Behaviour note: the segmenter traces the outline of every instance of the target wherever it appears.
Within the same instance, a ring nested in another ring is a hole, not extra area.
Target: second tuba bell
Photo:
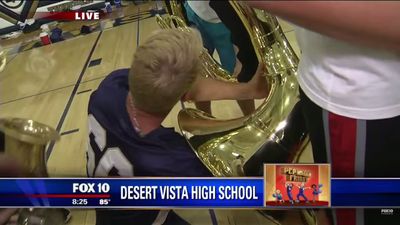
[[[26,173],[25,177],[48,177],[45,156],[45,152],[46,146],[49,142],[58,140],[60,136],[56,130],[44,124],[31,120],[19,118],[0,118],[0,131],[4,136],[4,146],[2,146],[5,153],[17,160],[19,164]],[[17,225],[60,225],[65,224],[69,211],[64,209],[51,209],[25,208],[20,210]]]

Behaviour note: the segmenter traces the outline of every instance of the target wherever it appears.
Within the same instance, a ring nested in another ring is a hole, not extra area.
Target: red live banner
[[[76,20],[100,20],[106,14],[103,12],[99,12],[91,11],[87,12],[81,11],[68,11],[66,12],[37,12],[35,16],[36,19],[41,18],[43,18],[55,20],[69,20],[67,21]]]

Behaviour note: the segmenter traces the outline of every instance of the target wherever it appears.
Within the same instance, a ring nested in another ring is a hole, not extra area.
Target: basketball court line
[[[24,100],[25,99],[34,97],[45,94],[56,91],[66,88],[74,86],[76,84],[72,84],[70,85],[64,86],[57,88],[49,90],[43,92],[39,92],[39,93],[27,96],[22,97],[15,99],[10,100],[3,102],[0,103],[0,105],[3,105],[15,102],[20,100]]]
[[[139,45],[140,33],[140,22],[139,24],[140,20],[139,18],[137,21],[137,40],[136,47],[140,46]],[[140,14],[140,7],[138,7],[138,12],[136,13]]]
[[[77,132],[79,131],[78,127],[77,129],[70,130],[63,132],[60,134],[61,136],[66,135]]]
[[[77,95],[91,91],[92,91],[92,89],[88,89],[86,90],[80,91],[75,94]]]
[[[94,44],[89,54],[82,70],[77,80],[73,90],[68,101],[66,106],[61,117],[57,126],[56,129],[57,132],[60,132],[61,129],[63,124],[71,105],[73,100],[76,95],[76,93],[81,82],[83,75],[84,75],[89,63],[93,53],[95,49],[102,34],[102,31],[100,31]],[[55,144],[55,141],[52,141],[46,151],[46,159],[47,161],[51,154]]]
[[[22,97],[15,99],[9,100],[4,102],[0,102],[0,106],[3,105],[15,102],[20,100],[24,100],[25,99],[34,97],[56,91],[70,87],[72,87],[76,85],[77,84],[71,84],[69,85],[68,85],[56,88],[42,92],[37,93],[32,95]],[[82,81],[80,84],[83,84],[92,81],[104,78],[109,74],[93,78],[89,80]],[[81,93],[76,93],[79,94]]]
[[[216,215],[214,210],[213,209],[209,209],[209,212],[211,220],[213,225],[218,225],[218,223]]]
[[[97,77],[87,80],[81,82],[81,84],[87,83],[93,81],[104,78],[109,75],[107,74],[108,75],[104,75]]]
[[[45,94],[50,93],[54,91],[57,91],[61,89],[65,89],[66,88],[75,86],[75,84],[70,84],[68,85],[67,85],[59,87],[44,91],[21,97],[13,99],[10,99],[6,101],[2,102],[0,102],[0,105],[3,105],[16,102],[20,100],[22,100],[34,97]],[[137,13],[129,15],[127,16],[136,16],[141,14],[140,9],[140,7],[137,7]],[[104,78],[106,75],[96,78],[93,78],[89,80],[83,81],[80,83],[85,83],[88,81]],[[136,21],[138,25],[139,24],[139,20],[146,19],[141,17]],[[7,64],[11,62],[15,57],[12,57],[12,58],[8,60]],[[111,27],[109,28],[105,29],[108,30],[115,28],[116,27]],[[146,12],[144,12],[142,13],[148,14],[147,10]],[[140,29],[138,28],[137,28],[138,30]],[[140,34],[136,35],[139,36],[139,35]]]
[[[138,41],[130,42],[134,38],[138,39],[142,35],[143,31],[139,31],[138,27],[126,25],[114,27],[114,31],[119,33],[112,34],[107,32],[103,32],[102,36],[99,40],[90,60],[102,58],[101,64],[93,67],[88,67],[80,83],[81,85],[76,93],[89,89],[95,90],[102,79],[108,75],[112,70],[129,67],[133,56],[133,52],[129,51],[127,47],[135,49]],[[86,147],[85,141],[86,137],[85,135],[87,125],[83,117],[87,117],[85,106],[88,100],[88,94],[74,99],[66,116],[60,130],[62,132],[66,132],[70,130],[79,129],[79,132],[75,132],[64,136],[68,139],[64,138],[51,146],[52,151],[47,153],[48,161],[52,162],[48,166],[52,168],[54,176],[65,175],[83,175],[80,167],[84,151]],[[76,166],[68,166],[67,164],[68,169],[59,161],[61,156],[64,159],[71,157],[78,160]],[[118,50],[115,52],[115,48],[110,49],[109,43],[116,41],[120,43],[117,48]],[[119,38],[115,39],[115,34],[124,35],[122,39]],[[117,57],[110,57],[110,50],[117,55]],[[138,20],[135,25],[141,24],[142,20]],[[65,168],[65,170],[58,172],[58,168]],[[140,13],[141,9],[137,9],[135,13]],[[66,143],[73,143],[72,146]],[[68,150],[68,146],[73,149]],[[133,32],[141,32],[138,34]],[[138,26],[143,29],[143,26]],[[85,93],[91,93],[89,91]]]

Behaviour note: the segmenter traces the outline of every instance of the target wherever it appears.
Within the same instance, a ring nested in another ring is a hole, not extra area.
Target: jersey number
[[[93,134],[95,142],[101,152],[104,152],[104,154],[98,154],[102,155],[96,168],[95,162],[96,156],[89,139],[88,146],[87,155],[88,159],[87,166],[88,175],[92,177],[99,176],[108,176],[111,170],[115,168],[120,176],[133,176],[133,166],[118,147],[114,147],[106,148],[107,144],[106,141],[106,133],[105,129],[101,126],[92,114],[89,114],[88,118],[89,130],[89,138],[91,133]]]

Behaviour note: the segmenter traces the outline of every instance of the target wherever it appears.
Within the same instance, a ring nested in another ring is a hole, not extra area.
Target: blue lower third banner
[[[395,179],[385,178],[380,179],[380,178],[332,178],[331,183],[331,205],[338,207],[354,207],[361,206],[370,207],[383,207],[387,206],[396,207],[400,207],[400,179],[396,178]]]
[[[0,207],[73,207],[142,208],[183,207],[194,208],[198,207],[213,208],[260,208],[265,206],[265,192],[264,179],[260,178],[147,178],[112,178],[108,179],[98,178],[87,179],[75,178],[52,178],[12,179],[0,178]],[[400,207],[400,179],[363,179],[331,178],[331,207],[383,207],[387,206]],[[293,196],[297,196],[298,189],[293,188]],[[312,191],[310,188],[303,191]],[[295,202],[292,207],[297,207]]]
[[[219,207],[246,208],[263,207],[264,201],[263,191],[264,187],[263,183],[263,179],[226,179],[208,178],[204,179],[200,178],[196,179],[183,178],[163,179],[143,179],[139,178],[115,179],[57,179],[45,178],[43,179],[0,179],[0,206],[5,207],[9,206],[16,207],[41,207],[45,206],[66,207],[126,207],[135,208],[184,207]]]

